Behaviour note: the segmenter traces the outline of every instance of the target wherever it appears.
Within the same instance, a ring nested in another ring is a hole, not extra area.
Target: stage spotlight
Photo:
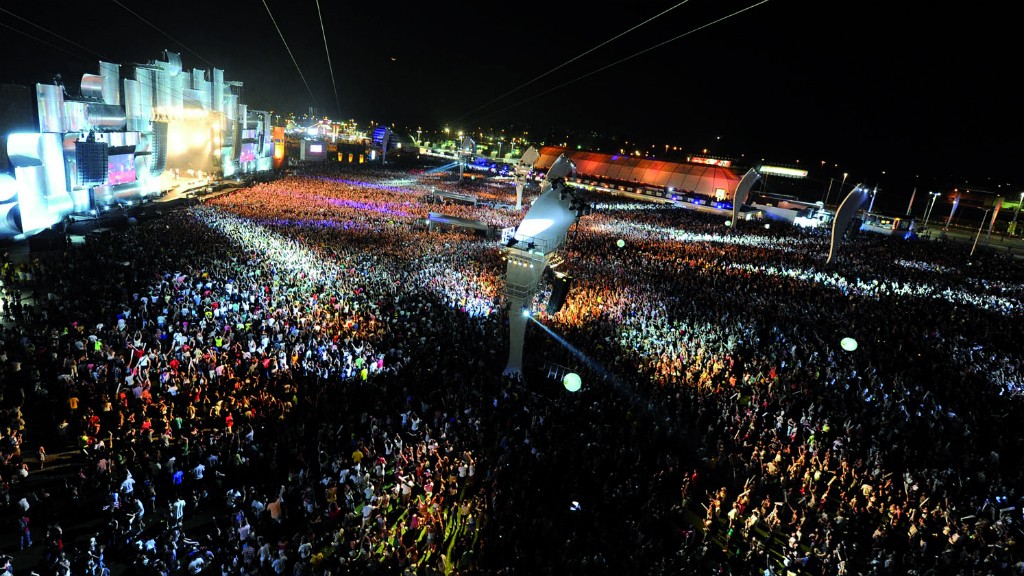
[[[536,243],[531,241],[527,245],[527,249],[530,250],[536,248]]]
[[[522,314],[524,318],[530,318],[532,314],[530,309],[525,307],[522,310]]]

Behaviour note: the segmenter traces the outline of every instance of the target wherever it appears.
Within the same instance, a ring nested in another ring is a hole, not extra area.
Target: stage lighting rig
[[[567,195],[569,199],[568,209],[576,214],[576,218],[591,214],[594,210],[589,204],[578,196],[575,188],[564,183],[564,178],[554,179],[560,187],[560,200],[564,200]]]

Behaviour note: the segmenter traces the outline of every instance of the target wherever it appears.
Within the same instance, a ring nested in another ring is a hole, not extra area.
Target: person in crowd
[[[497,241],[454,230],[427,230],[418,225],[440,207],[425,200],[431,189],[470,192],[488,205],[444,204],[443,212],[501,228],[517,225],[523,214],[493,207],[516,193],[511,186],[446,182],[440,176],[327,165],[178,209],[110,236],[107,242],[5,265],[3,291],[43,289],[54,296],[11,312],[0,328],[4,396],[0,473],[8,482],[27,470],[20,448],[51,437],[57,421],[66,443],[78,437],[85,464],[56,496],[104,519],[99,566],[131,562],[147,573],[199,573],[218,565],[224,574],[673,574],[714,570],[724,573],[944,573],[951,564],[973,573],[1023,573],[1013,513],[1020,508],[1020,438],[1011,425],[1021,417],[1023,284],[1019,264],[982,251],[970,267],[960,246],[861,236],[835,266],[824,266],[828,235],[786,226],[724,228],[718,216],[618,198],[590,197],[595,213],[579,219],[563,250],[576,282],[560,311],[546,309],[550,286],[538,289],[534,317],[587,357],[587,362],[533,329],[526,342],[530,362],[576,366],[587,384],[578,396],[563,396],[560,384],[502,376],[508,345],[503,252]],[[26,481],[3,485],[12,510],[48,528],[46,562],[56,570],[75,562],[63,548],[58,511]],[[843,335],[856,336],[859,348],[849,353],[838,346]],[[167,523],[150,517],[167,509]]]

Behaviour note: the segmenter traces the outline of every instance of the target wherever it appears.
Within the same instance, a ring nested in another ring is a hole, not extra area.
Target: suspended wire
[[[534,83],[556,71],[631,32],[645,25],[671,11],[688,2],[690,0],[684,0],[615,36],[601,43],[557,66],[491,100],[460,117],[454,120],[457,122],[490,105]]]
[[[99,58],[101,60],[107,60],[104,56],[63,36],[4,9],[0,7],[0,12],[6,13],[51,35],[58,37],[72,45]],[[11,30],[43,44],[65,53],[83,62],[90,63],[91,61],[83,57],[79,54],[63,48],[4,23],[0,21],[0,26]],[[174,87],[160,82],[157,76],[151,76],[153,93],[158,95],[161,94],[174,97],[177,93]],[[67,87],[63,86],[66,94]]]
[[[330,74],[337,108],[337,112],[340,117],[341,111],[333,70],[333,66],[330,57],[330,51],[327,44],[326,35],[321,12],[319,0],[316,0],[316,2],[325,49],[329,66]]]
[[[76,59],[85,63],[92,63],[93,61],[85,58],[80,54],[66,49],[4,23],[0,21],[0,26],[11,30],[20,34],[71,56]],[[0,11],[7,13],[47,33],[62,39],[71,44],[105,61],[105,57],[50,30],[0,8]],[[160,82],[155,75],[151,79],[154,94],[162,94],[166,96],[173,96],[177,93],[172,86]],[[66,83],[63,87],[66,95],[67,93],[67,86]]]
[[[70,44],[104,61],[108,60],[106,57],[99,53],[73,41],[55,32],[37,24],[27,19],[0,7],[0,12],[6,13],[46,33],[61,39]],[[0,22],[1,25],[32,39],[72,56],[77,59],[83,62],[91,63],[91,61],[78,54],[65,49],[39,38]],[[162,83],[154,76],[152,79],[152,86],[155,94],[161,94],[170,96],[174,96],[175,92],[174,87]]]
[[[69,39],[55,32],[0,7],[0,12],[6,13],[46,33],[61,39],[70,44],[104,61],[108,59],[101,54]],[[85,63],[91,63],[94,62],[84,57],[80,54],[66,49],[1,22],[0,26],[2,26],[71,56],[76,59]],[[174,92],[167,86],[162,84],[154,77],[153,82],[154,92],[170,95]],[[65,84],[64,89],[66,94],[67,87]]]
[[[92,62],[84,58],[78,54],[60,47],[47,41],[32,35],[22,30],[13,27],[0,21],[0,26],[21,34],[31,39],[51,47],[57,50],[65,53],[83,62],[90,63]]]
[[[140,20],[159,32],[172,41],[183,47],[187,51],[194,55],[213,69],[214,65],[199,54],[178,40],[168,34],[151,22],[147,20],[140,15],[117,0],[111,0],[116,4],[135,16]]]
[[[23,30],[19,30],[9,25],[0,22],[0,26],[67,54],[85,63],[92,64],[94,61],[84,57],[80,54],[46,41],[41,38],[34,36]],[[98,57],[102,60],[106,59],[101,55],[85,47],[31,22],[28,20],[15,14],[10,14],[48,34],[58,37]],[[154,76],[152,86],[155,94],[162,94],[172,96],[175,94],[174,88],[168,84],[162,83]],[[63,87],[67,95],[68,87],[66,83]],[[0,7],[0,11],[7,12],[7,11]]]
[[[586,78],[673,42],[690,35],[768,2],[770,0],[760,0],[760,1],[683,33],[674,37],[611,63],[534,95],[515,103],[478,118],[477,121],[485,119],[528,102]]]
[[[108,60],[105,56],[99,53],[69,39],[57,33],[9,11],[0,7],[0,12],[6,13],[46,33],[61,39],[70,44],[104,61]],[[2,23],[0,25],[4,26],[27,37],[49,46],[70,55],[83,62],[91,63],[91,61],[83,57],[79,54],[65,49],[44,40]],[[162,83],[154,76],[152,80],[152,85],[155,93],[161,93],[165,95],[174,95],[175,91],[171,86]]]
[[[73,41],[61,35],[47,29],[1,7],[0,12],[3,12],[21,21],[63,40],[68,43],[97,57],[102,60],[107,60],[104,56],[95,51]],[[35,38],[20,30],[9,28],[57,49],[66,52],[68,52],[41,39]],[[75,58],[80,58],[76,54]]]
[[[304,76],[278,25],[277,24],[270,9],[265,0],[262,1],[278,33],[302,80],[305,85],[314,105],[317,105],[317,101]]]

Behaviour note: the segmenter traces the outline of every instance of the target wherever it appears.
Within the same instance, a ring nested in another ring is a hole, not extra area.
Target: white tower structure
[[[509,304],[510,345],[508,362],[503,374],[521,376],[524,338],[532,301],[537,291],[544,270],[564,244],[568,229],[584,212],[585,205],[573,195],[572,191],[565,185],[565,177],[575,173],[575,165],[563,154],[553,163],[541,185],[541,193],[528,212],[505,247],[507,258],[506,293]]]
[[[517,163],[515,170],[515,182],[517,199],[515,209],[518,211],[522,209],[522,200],[525,183],[527,177],[533,169],[535,162],[540,156],[539,152],[531,145],[524,153]]]
[[[459,166],[460,168],[459,181],[462,182],[466,166],[468,162],[475,153],[476,147],[476,143],[471,137],[467,135],[462,140],[458,154],[459,158]]]

